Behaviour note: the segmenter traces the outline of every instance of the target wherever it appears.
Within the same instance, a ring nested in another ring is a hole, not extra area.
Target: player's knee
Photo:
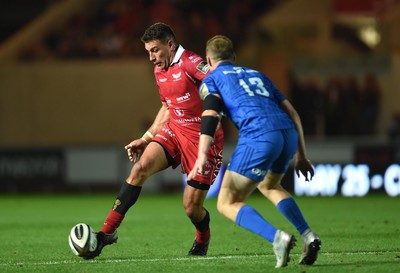
[[[199,219],[199,215],[202,209],[203,208],[199,206],[192,202],[184,202],[183,204],[183,208],[185,209],[186,216],[187,215],[191,220],[196,221],[198,217]]]
[[[267,191],[277,189],[281,186],[280,185],[276,183],[272,183],[264,182],[266,183],[261,183],[258,185],[258,189],[262,191]]]
[[[147,163],[140,160],[139,160],[133,167],[129,176],[126,181],[127,181],[127,183],[138,186],[141,186],[149,175],[148,164],[145,164]]]
[[[191,207],[184,207],[185,211],[185,213],[187,216],[189,218],[193,220],[195,217],[195,210]]]
[[[183,205],[185,212],[185,213],[191,220],[196,222],[201,220],[201,217],[202,219],[204,212],[203,214],[204,209],[203,208],[203,204],[194,200],[184,200]]]
[[[229,210],[229,205],[226,201],[226,200],[222,198],[218,198],[217,203],[217,209],[219,213],[225,216],[227,215],[227,211]]]

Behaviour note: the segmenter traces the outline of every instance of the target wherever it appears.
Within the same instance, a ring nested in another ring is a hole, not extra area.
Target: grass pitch
[[[297,265],[303,245],[296,230],[279,214],[275,208],[258,194],[251,196],[249,204],[259,210],[262,215],[277,227],[293,233],[299,241],[291,253],[291,260],[287,268],[275,269],[275,258],[270,244],[259,237],[237,226],[217,213],[215,199],[206,199],[206,206],[211,215],[212,239],[207,257],[193,258],[186,256],[194,238],[194,228],[183,212],[181,195],[148,195],[143,193],[135,206],[131,208],[119,230],[119,242],[104,249],[102,255],[93,261],[86,261],[73,255],[68,245],[67,239],[70,229],[79,222],[84,222],[99,230],[114,201],[115,195],[68,195],[0,196],[0,272],[79,272],[83,273],[112,272],[203,272],[241,272],[319,272],[400,272],[400,200],[382,195],[373,195],[362,198],[324,197],[300,197],[295,198],[312,228],[318,233],[322,240],[322,248],[318,261],[312,266]]]

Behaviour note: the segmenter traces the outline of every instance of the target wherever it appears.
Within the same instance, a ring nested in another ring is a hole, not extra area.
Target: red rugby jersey
[[[209,71],[207,63],[198,55],[193,52],[186,50],[180,45],[174,59],[167,71],[161,69],[157,66],[154,67],[154,73],[159,91],[160,99],[168,105],[170,114],[170,126],[177,129],[191,141],[198,144],[201,119],[201,115],[203,110],[203,104],[198,92],[199,87],[203,78],[207,75]],[[220,129],[218,134],[222,133]]]

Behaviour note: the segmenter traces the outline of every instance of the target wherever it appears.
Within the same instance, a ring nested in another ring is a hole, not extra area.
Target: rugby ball
[[[79,223],[72,228],[68,237],[69,245],[73,253],[78,256],[83,257],[92,252],[96,249],[97,245],[97,239],[96,234],[92,228],[88,225],[84,223]]]

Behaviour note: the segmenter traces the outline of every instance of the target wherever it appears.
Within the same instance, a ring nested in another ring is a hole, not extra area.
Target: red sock
[[[200,231],[196,229],[196,242],[201,243],[208,243],[210,239],[210,229],[209,227],[206,231],[200,232]]]
[[[119,227],[125,216],[113,210],[111,210],[106,220],[105,221],[103,226],[101,230],[103,233],[110,234],[112,233]]]

